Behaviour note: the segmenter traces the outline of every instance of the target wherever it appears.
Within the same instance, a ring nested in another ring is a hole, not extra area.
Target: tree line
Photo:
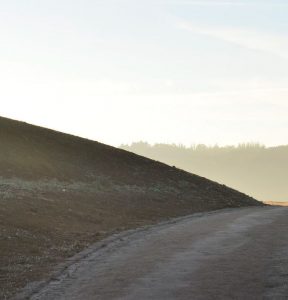
[[[182,145],[161,143],[152,145],[146,142],[136,142],[129,145],[121,145],[120,148],[174,166],[229,186],[250,195],[261,201],[288,201],[288,145],[273,147],[269,147],[256,143],[245,143],[234,146],[227,146],[221,147],[217,145],[209,146],[202,144],[193,145],[189,147]]]

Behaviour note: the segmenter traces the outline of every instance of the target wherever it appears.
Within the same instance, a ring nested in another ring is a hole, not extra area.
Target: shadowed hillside
[[[203,178],[149,159],[99,143],[0,117],[0,202],[0,299],[4,299],[28,282],[45,278],[55,265],[92,243],[114,232],[155,222],[172,217],[185,215],[200,211],[220,209],[221,208],[260,205],[256,200],[241,193]]]
[[[282,146],[269,148],[256,144],[244,144],[237,147],[232,146],[222,147],[208,147],[204,145],[199,145],[189,148],[182,146],[163,144],[157,144],[153,146],[146,143],[141,142],[132,144],[131,146],[123,145],[122,148],[178,167],[199,175],[204,176],[212,180],[222,183],[249,194],[258,199],[265,201],[288,201],[287,179],[288,175],[288,146]]]

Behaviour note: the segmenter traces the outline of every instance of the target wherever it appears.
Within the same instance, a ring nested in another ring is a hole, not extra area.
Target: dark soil
[[[263,205],[253,198],[229,188],[206,179],[140,156],[99,143],[0,117],[0,299],[6,299],[29,282],[45,279],[56,265],[89,245],[110,234],[130,228],[134,228],[142,225],[155,223],[168,218],[190,214],[196,212],[232,207]]]

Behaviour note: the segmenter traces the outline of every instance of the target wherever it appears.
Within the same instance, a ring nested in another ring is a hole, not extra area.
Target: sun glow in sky
[[[0,115],[59,130],[113,145],[141,140],[152,143],[161,142],[190,144],[197,143],[216,144],[236,144],[242,142],[260,142],[268,145],[287,144],[288,112],[288,1],[272,0],[268,1],[240,0],[229,1],[151,0],[142,1],[132,0],[68,0],[12,0],[0,2]]]

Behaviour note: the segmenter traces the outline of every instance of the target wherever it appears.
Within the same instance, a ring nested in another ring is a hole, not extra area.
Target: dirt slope
[[[55,265],[92,243],[114,232],[162,220],[167,218],[189,214],[200,211],[213,210],[226,207],[235,207],[257,205],[262,205],[252,198],[236,191],[203,178],[143,157],[99,143],[0,117],[0,294],[0,299],[5,299],[28,282],[45,278]]]

